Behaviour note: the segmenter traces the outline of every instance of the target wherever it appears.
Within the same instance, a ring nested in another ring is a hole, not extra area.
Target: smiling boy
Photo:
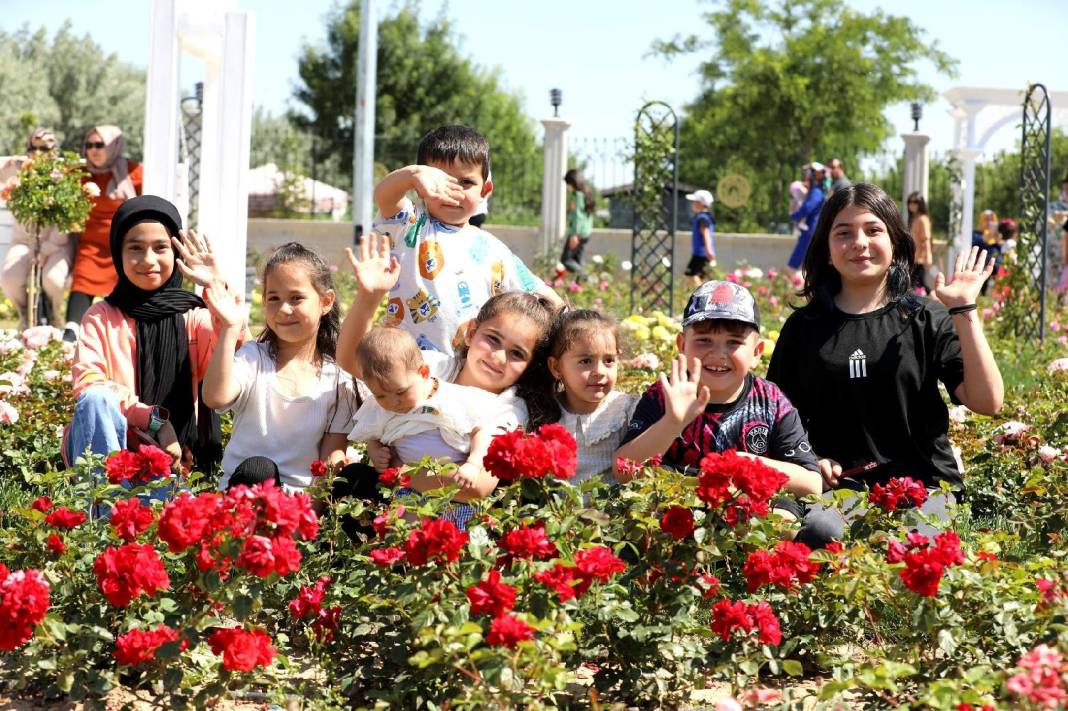
[[[751,293],[739,284],[723,281],[709,281],[696,288],[687,303],[677,344],[680,355],[672,364],[671,377],[661,375],[659,381],[650,386],[639,401],[617,456],[641,463],[660,454],[663,465],[680,470],[698,467],[705,454],[735,449],[789,476],[786,491],[797,496],[820,493],[822,486],[819,468],[796,410],[775,385],[750,373],[763,353],[757,306]],[[624,483],[630,475],[617,470],[615,478]]]
[[[510,249],[490,234],[468,223],[482,201],[492,193],[489,144],[478,131],[464,126],[450,125],[433,130],[420,141],[416,164],[393,171],[376,186],[374,196],[379,213],[375,221],[375,231],[390,236],[400,268],[400,279],[389,295],[387,322],[409,332],[423,350],[436,350],[450,355],[462,344],[466,326],[490,297],[505,291],[539,292],[560,305],[560,298],[524,265]],[[425,204],[421,209],[405,196],[414,190]],[[341,347],[349,345],[349,329],[343,329]]]

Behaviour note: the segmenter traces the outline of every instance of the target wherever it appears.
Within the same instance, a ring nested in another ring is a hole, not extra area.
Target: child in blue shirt
[[[710,209],[714,199],[710,191],[701,189],[686,195],[686,199],[691,202],[691,207],[694,214],[692,221],[692,255],[686,269],[685,274],[691,281],[694,287],[698,286],[704,282],[707,276],[706,271],[709,266],[716,267],[716,259],[713,238],[715,223]]]

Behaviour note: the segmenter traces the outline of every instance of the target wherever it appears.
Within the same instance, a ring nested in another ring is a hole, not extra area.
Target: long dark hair
[[[526,318],[536,325],[538,332],[530,362],[515,384],[516,395],[523,399],[528,409],[528,430],[560,420],[560,408],[553,395],[553,379],[547,365],[548,350],[552,324],[558,309],[548,298],[537,294],[513,291],[495,295],[485,302],[474,320],[475,330],[481,324],[502,315]],[[466,344],[459,350],[459,355],[466,360],[467,350]]]
[[[313,286],[319,295],[334,289],[334,284],[329,266],[317,253],[296,242],[290,242],[280,247],[273,253],[264,270],[263,283],[265,293],[268,278],[274,269],[284,264],[301,263],[307,268]],[[329,312],[320,318],[316,341],[316,354],[320,360],[325,358],[334,359],[340,328],[340,307],[336,298]],[[259,342],[266,343],[271,357],[277,357],[278,347],[278,338],[268,325],[258,338]]]
[[[906,198],[906,212],[908,216],[908,225],[910,228],[915,217],[919,215],[929,215],[928,209],[925,198],[920,192],[914,191]],[[908,204],[913,202],[917,203],[917,209],[915,213],[908,209]]]
[[[577,191],[582,193],[584,198],[585,213],[590,214],[594,213],[595,203],[594,194],[592,189],[579,170],[575,169],[570,169],[565,173],[564,180],[567,184]]]
[[[898,302],[911,292],[911,273],[914,265],[915,245],[910,233],[901,217],[897,204],[878,185],[859,183],[836,191],[824,204],[804,260],[805,281],[799,295],[826,306],[831,306],[834,297],[842,288],[841,276],[831,263],[829,242],[831,229],[838,213],[846,207],[855,205],[871,212],[885,224],[892,243],[892,259],[887,276],[887,297],[892,302]]]

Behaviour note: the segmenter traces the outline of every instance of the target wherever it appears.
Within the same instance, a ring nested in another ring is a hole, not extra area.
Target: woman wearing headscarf
[[[148,441],[169,452],[177,464],[209,472],[221,454],[216,424],[209,409],[198,405],[198,386],[205,373],[216,343],[217,329],[201,298],[181,288],[184,273],[199,283],[224,283],[221,270],[207,242],[194,233],[181,233],[181,218],[173,204],[157,196],[138,196],[120,205],[110,223],[109,246],[117,283],[105,300],[93,304],[82,319],[82,332],[72,372],[76,401],[73,419],[64,437],[63,454],[69,465],[88,448],[95,454],[104,454]]]
[[[79,324],[95,297],[109,295],[118,280],[109,245],[110,226],[117,209],[126,201],[141,194],[142,188],[142,166],[124,157],[126,142],[121,130],[113,125],[99,125],[87,132],[84,143],[84,156],[89,174],[83,178],[83,183],[94,182],[99,190],[83,231],[78,240],[73,263],[73,276],[67,308],[65,340],[75,340],[78,334]]]
[[[57,327],[62,325],[59,315],[60,306],[63,302],[67,279],[70,271],[72,250],[68,233],[59,231],[53,224],[41,228],[38,259],[41,268],[42,286],[48,302],[48,322]],[[22,225],[17,223],[13,226],[10,249],[5,257],[0,274],[0,287],[8,298],[14,303],[20,314],[20,330],[36,324],[36,315],[26,314],[28,279],[33,258],[33,235]],[[27,142],[27,159],[56,149],[57,143],[52,129],[38,128],[31,133]]]

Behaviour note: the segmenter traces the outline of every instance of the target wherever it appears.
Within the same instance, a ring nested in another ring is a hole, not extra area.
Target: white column
[[[213,244],[217,246],[225,266],[228,280],[234,289],[240,289],[245,278],[248,208],[248,180],[250,155],[255,24],[254,17],[251,12],[228,12],[225,17],[224,47],[220,75],[220,110],[218,163],[219,197],[219,228]]]
[[[962,177],[960,185],[962,196],[962,211],[959,231],[952,249],[948,250],[946,267],[947,273],[951,272],[954,260],[958,253],[965,253],[971,248],[973,227],[975,180],[975,163],[982,151],[970,148],[963,148],[956,152],[961,163]]]
[[[543,158],[542,212],[541,216],[542,238],[542,254],[551,253],[563,235],[566,225],[566,188],[563,178],[567,168],[567,130],[571,123],[561,118],[550,118],[541,120],[544,127]]]
[[[906,133],[901,135],[905,145],[903,185],[904,185],[902,206],[907,217],[907,198],[913,192],[919,192],[926,202],[928,200],[929,174],[929,157],[928,144],[930,139],[928,135],[920,133]]]
[[[172,201],[175,197],[175,170],[178,148],[178,126],[179,116],[177,111],[179,70],[178,27],[175,0],[153,0],[151,7],[149,58],[146,85],[143,163],[143,192],[160,196]]]
[[[360,5],[355,118],[353,176],[353,219],[355,227],[354,235],[370,232],[373,213],[373,176],[376,88],[377,42],[377,17],[374,0],[362,0]]]

